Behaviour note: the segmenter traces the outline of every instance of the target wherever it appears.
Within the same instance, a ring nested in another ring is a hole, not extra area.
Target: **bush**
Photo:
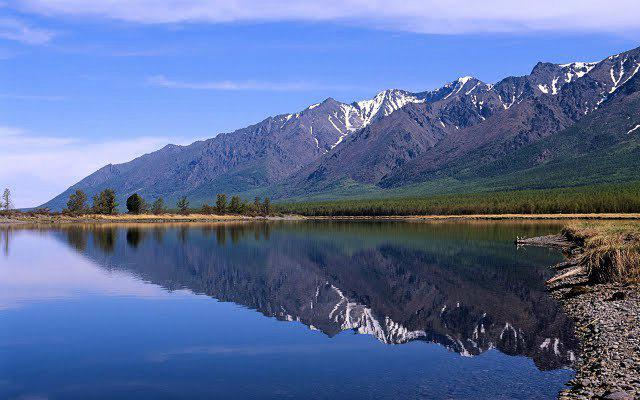
[[[145,212],[146,207],[144,199],[136,193],[132,194],[134,195],[129,196],[126,202],[127,209],[129,213],[134,214],[140,214]]]

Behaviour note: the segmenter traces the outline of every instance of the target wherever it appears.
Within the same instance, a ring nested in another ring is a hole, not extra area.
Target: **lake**
[[[553,274],[547,267],[563,259],[559,251],[542,248],[515,248],[514,238],[559,232],[560,226],[552,223],[501,222],[302,222],[253,223],[78,225],[50,227],[0,227],[0,399],[283,399],[553,399],[573,375],[570,364],[578,356],[572,323],[545,290],[544,281]]]

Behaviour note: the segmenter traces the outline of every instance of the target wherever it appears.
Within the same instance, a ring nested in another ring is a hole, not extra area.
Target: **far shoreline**
[[[288,221],[399,221],[416,222],[439,221],[545,221],[588,220],[640,220],[640,213],[609,213],[535,214],[468,214],[446,215],[393,215],[381,216],[377,215],[361,216],[314,216],[292,215],[253,216],[239,215],[191,214],[164,214],[160,215],[148,214],[117,214],[113,215],[93,214],[74,216],[67,215],[25,214],[18,214],[7,216],[0,216],[0,225],[12,225],[30,223],[51,225],[81,223],[146,223],[150,224],[165,223],[183,223],[198,222],[198,223]]]

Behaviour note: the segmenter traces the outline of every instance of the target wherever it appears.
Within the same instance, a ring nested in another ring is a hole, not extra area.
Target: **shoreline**
[[[578,219],[587,220],[640,220],[640,213],[597,213],[589,214],[585,213],[567,214],[560,214],[469,214],[447,215],[409,215],[387,216],[300,216],[305,219],[316,220],[405,220],[410,221],[433,220],[574,220]]]
[[[211,215],[197,214],[183,215],[177,214],[155,215],[144,214],[140,215],[121,214],[113,215],[100,215],[91,214],[74,217],[75,216],[50,216],[44,215],[6,218],[0,217],[0,226],[30,224],[55,225],[93,223],[105,224],[140,223],[150,224],[173,223],[187,223],[194,222],[199,223],[240,222],[263,221],[280,221],[299,220],[303,219],[296,216],[260,216],[256,217],[237,215]]]
[[[192,222],[271,221],[403,221],[411,222],[434,221],[539,221],[578,220],[640,220],[640,213],[609,213],[577,214],[488,214],[432,215],[362,216],[310,216],[296,215],[262,216],[224,215],[190,214],[188,215],[174,214],[155,215],[149,214],[134,215],[128,214],[106,215],[91,214],[78,216],[54,215],[12,215],[8,217],[0,217],[0,225],[11,225],[28,223],[45,224],[92,223],[125,223],[129,222],[144,223],[165,223],[174,222],[187,223]]]
[[[573,367],[576,372],[575,377],[567,383],[568,388],[561,391],[557,397],[562,400],[575,399],[587,399],[630,400],[640,397],[640,292],[638,284],[606,283],[593,284],[585,274],[567,276],[566,269],[577,266],[577,260],[585,248],[575,238],[572,240],[562,235],[549,236],[517,240],[518,245],[544,246],[562,248],[568,260],[550,268],[558,270],[556,276],[547,282],[550,295],[558,301],[575,325],[575,334],[580,344],[580,353]]]

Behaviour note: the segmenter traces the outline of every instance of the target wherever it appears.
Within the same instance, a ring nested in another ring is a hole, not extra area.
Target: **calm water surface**
[[[548,265],[561,259],[559,252],[537,248],[515,249],[514,237],[555,232],[559,226],[521,223],[438,223],[301,222],[221,225],[80,225],[48,229],[24,227],[0,228],[0,399],[270,399],[279,398],[328,399],[552,399],[573,374],[569,366],[577,353],[571,322],[544,290],[543,280],[549,277]]]

